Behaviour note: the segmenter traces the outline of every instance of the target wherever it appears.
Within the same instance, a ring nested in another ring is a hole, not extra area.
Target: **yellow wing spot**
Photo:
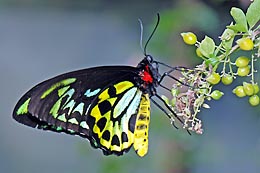
[[[112,136],[116,135],[118,137],[119,141],[119,146],[117,145],[111,145],[111,150],[114,151],[121,151],[121,131],[120,130],[118,121],[117,120],[114,124]]]
[[[127,133],[128,138],[128,142],[126,143],[129,148],[130,144],[131,146],[134,140],[134,135],[129,129]],[[125,144],[125,143],[124,142],[124,144]]]
[[[118,83],[113,86],[116,88],[116,94],[119,94],[125,91],[125,90],[130,88],[131,87],[135,85],[131,82],[129,81],[124,81],[119,83]]]
[[[116,102],[117,98],[111,98],[107,99],[110,103],[112,106],[112,108],[115,102]]]
[[[113,122],[112,121],[108,121],[107,125],[104,130],[105,132],[106,130],[109,131],[109,135],[110,135],[109,141],[106,140],[102,138],[100,138],[100,141],[101,145],[105,146],[108,150],[109,149],[111,145],[112,135],[114,134],[110,133],[113,131]]]
[[[98,97],[100,99],[98,103],[99,103],[111,97],[109,96],[108,92],[108,89],[110,88],[108,88],[102,92]]]
[[[99,139],[101,135],[99,127],[95,124],[93,128],[93,132],[97,134],[98,134]]]
[[[100,139],[102,135],[102,132],[104,132],[104,129],[105,130],[108,123],[109,122],[106,122],[105,127],[103,130],[103,131],[99,131],[101,130],[100,129],[97,124],[97,123],[102,117],[106,117],[107,121],[109,119],[111,112],[112,111],[108,111],[107,113],[103,115],[103,116],[99,114],[97,117],[96,115],[92,117],[95,117],[96,121],[95,120],[95,124],[93,128],[93,132],[99,135],[98,136]]]
[[[143,157],[148,151],[148,134],[150,118],[150,104],[149,95],[147,94],[143,94],[141,100],[139,108],[137,115],[135,128],[134,135],[134,148],[137,154],[141,157]]]
[[[102,138],[100,138],[100,144],[104,146],[105,146],[108,150],[111,144],[111,140],[109,141],[106,140]]]
[[[90,115],[96,118],[96,119],[100,119],[102,115],[101,114],[99,110],[98,105],[96,105],[91,111]]]

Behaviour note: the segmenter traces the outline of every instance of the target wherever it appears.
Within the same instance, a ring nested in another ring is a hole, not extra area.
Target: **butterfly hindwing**
[[[139,129],[145,129],[146,133],[141,138],[147,138],[148,132],[148,126],[147,121],[143,127],[137,125],[136,121],[142,121],[143,113],[148,111],[147,115],[149,124],[149,110],[142,105],[149,103],[143,99],[147,97],[138,87],[135,80],[138,76],[138,72],[135,67],[121,66],[111,66],[109,67],[98,67],[72,72],[55,77],[39,84],[26,93],[19,101],[14,110],[13,117],[19,122],[29,126],[59,132],[65,132],[69,134],[76,134],[89,139],[92,145],[97,148],[101,148],[105,154],[115,154],[120,155],[129,150],[133,144]],[[136,151],[141,145],[134,144]],[[148,148],[148,140],[147,145]]]
[[[95,106],[91,110],[87,121],[90,126],[90,129],[93,129],[92,135],[95,140],[97,146],[99,145],[103,147],[104,154],[109,154],[114,153],[118,155],[123,154],[123,151],[127,151],[132,145],[134,141],[134,134],[136,117],[139,106],[141,100],[142,92],[129,81],[123,81],[116,84],[110,86],[98,95],[97,103],[93,104]],[[113,93],[109,92],[113,89]]]

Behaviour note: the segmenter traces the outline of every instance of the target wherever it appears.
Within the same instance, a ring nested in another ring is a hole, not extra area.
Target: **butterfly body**
[[[45,81],[37,85],[27,92],[18,102],[14,110],[13,115],[14,119],[23,124],[41,129],[62,132],[83,137],[88,139],[93,147],[102,149],[103,153],[106,155],[114,154],[121,155],[128,151],[133,146],[139,156],[144,156],[148,150],[148,133],[150,117],[150,98],[156,94],[156,88],[158,87],[161,76],[158,70],[158,65],[151,56],[147,55],[136,67],[126,66],[106,66],[90,68],[63,74]]]

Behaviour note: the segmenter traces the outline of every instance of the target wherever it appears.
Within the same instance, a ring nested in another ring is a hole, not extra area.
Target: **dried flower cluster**
[[[179,118],[183,121],[183,128],[187,129],[187,130],[196,132],[198,135],[203,133],[202,125],[202,121],[196,116],[200,111],[201,107],[208,108],[210,107],[205,103],[205,99],[210,100],[211,98],[212,85],[206,80],[208,76],[212,73],[212,69],[203,64],[197,66],[193,69],[181,68],[177,70],[181,72],[181,76],[176,82],[173,86],[171,92],[172,90],[172,98],[167,98],[164,96],[162,97],[174,111]]]

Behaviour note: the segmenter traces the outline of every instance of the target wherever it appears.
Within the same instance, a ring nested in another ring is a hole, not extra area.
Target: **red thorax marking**
[[[147,83],[152,83],[153,81],[153,79],[150,73],[149,72],[149,68],[147,64],[145,67],[145,70],[143,71],[142,80],[146,82]]]

